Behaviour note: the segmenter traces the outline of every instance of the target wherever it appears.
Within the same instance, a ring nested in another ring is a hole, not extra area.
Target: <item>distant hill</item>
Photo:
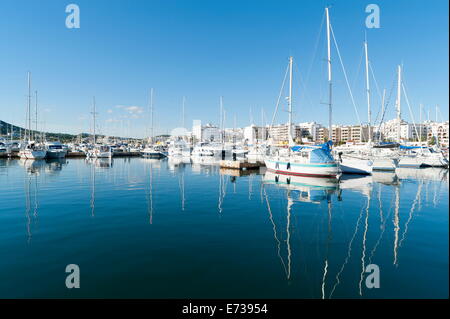
[[[45,135],[48,140],[58,140],[64,142],[72,141],[79,137],[79,135],[75,135],[64,133],[55,133],[45,132]],[[11,124],[0,120],[0,136],[10,136],[11,128]],[[12,125],[13,139],[19,139],[24,133],[25,129],[16,125]],[[90,135],[86,133],[82,133],[82,138],[86,138]],[[36,134],[36,131],[32,130],[32,134]],[[38,130],[37,134],[39,135],[42,133]],[[103,136],[98,136],[101,137]]]
[[[60,141],[64,143],[74,141],[80,138],[80,134],[76,135],[64,133],[55,133],[45,132],[46,139],[50,141],[52,140],[56,140]],[[11,128],[11,124],[0,120],[0,136],[10,136]],[[12,125],[13,139],[18,139],[24,134],[25,130],[24,128],[18,126]],[[91,134],[85,133],[81,133],[81,138],[83,139],[87,138],[91,136]],[[97,138],[101,138],[105,137],[105,135],[96,134]],[[123,139],[127,139],[120,137],[110,137],[112,138]],[[37,131],[37,135],[41,135],[41,131]],[[36,134],[36,131],[32,130],[32,134]]]

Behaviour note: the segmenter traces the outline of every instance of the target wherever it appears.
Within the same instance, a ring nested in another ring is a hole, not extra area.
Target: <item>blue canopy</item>
[[[291,147],[291,150],[295,152],[298,152],[304,149],[322,149],[328,151],[330,151],[333,144],[332,140],[327,142],[322,144],[314,145],[299,145]]]
[[[422,148],[424,149],[428,147],[422,146],[408,146],[400,145],[400,149],[407,150],[418,149],[422,149]]]

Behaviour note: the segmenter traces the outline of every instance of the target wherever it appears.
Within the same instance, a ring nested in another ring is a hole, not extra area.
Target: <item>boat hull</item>
[[[56,159],[65,158],[65,157],[67,153],[66,151],[47,151],[46,156],[46,158],[51,159]]]
[[[373,160],[373,166],[372,171],[395,171],[396,167],[397,169],[398,164],[397,160],[389,158],[377,158]]]
[[[351,158],[341,157],[339,164],[340,169],[343,174],[352,174],[365,175],[369,175],[372,173],[373,167],[373,161],[367,159],[363,159]]]
[[[37,159],[35,160],[44,159],[46,156],[46,151],[40,150],[24,150],[19,152],[19,157],[23,159]]]
[[[280,160],[265,159],[264,161],[266,166],[269,171],[279,174],[288,175],[298,176],[313,177],[337,177],[339,174],[339,169],[336,163],[317,164],[297,163]]]

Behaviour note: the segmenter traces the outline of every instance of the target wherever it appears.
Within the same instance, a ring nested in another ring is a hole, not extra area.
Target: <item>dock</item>
[[[221,160],[220,163],[220,167],[226,169],[243,170],[258,169],[262,166],[265,166],[263,162],[258,161],[254,162],[249,162],[245,160],[235,160],[237,161],[229,160]]]

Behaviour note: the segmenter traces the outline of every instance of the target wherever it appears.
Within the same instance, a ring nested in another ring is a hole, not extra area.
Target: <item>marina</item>
[[[0,218],[0,299],[138,299],[152,316],[160,306],[168,319],[188,316],[280,318],[278,310],[292,305],[296,315],[304,299],[449,299],[449,184],[450,148],[448,82],[448,1],[416,1],[415,6],[404,0],[368,4],[361,0],[331,4],[321,1],[135,1],[112,0],[65,4],[60,0],[38,3],[17,0],[1,6],[7,19],[0,19],[0,30],[6,30],[0,56]]]

